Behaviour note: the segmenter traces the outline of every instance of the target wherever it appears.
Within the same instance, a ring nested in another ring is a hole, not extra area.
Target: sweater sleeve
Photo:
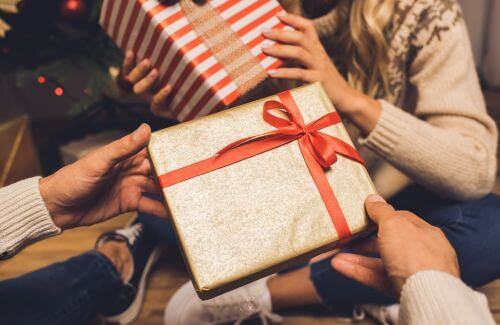
[[[471,289],[467,286],[459,279],[446,273],[438,271],[429,270],[419,272],[409,278],[403,287],[400,303],[399,323],[406,324],[495,324],[488,306],[488,301],[484,295]]]
[[[5,259],[11,257],[23,246],[40,239],[62,232],[53,222],[46,208],[39,191],[39,181],[40,177],[33,177],[2,188],[0,188],[0,259]]]
[[[464,22],[461,18],[456,24],[443,32],[435,39],[426,41],[412,62],[409,81],[418,94],[414,115],[381,99],[382,112],[377,125],[367,138],[359,140],[361,144],[374,151],[417,182],[445,196],[457,199],[471,199],[480,197],[490,192],[494,183],[496,172],[497,129],[493,120],[488,116],[475,69],[468,36]]]

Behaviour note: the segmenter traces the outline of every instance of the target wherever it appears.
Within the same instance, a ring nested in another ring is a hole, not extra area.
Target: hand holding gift
[[[151,169],[145,148],[149,141],[151,131],[148,125],[143,124],[135,132],[90,153],[85,157],[70,165],[66,166],[40,181],[40,192],[48,211],[56,225],[63,229],[90,225],[101,222],[123,213],[136,210],[160,216],[166,217],[166,210],[162,204],[145,196],[144,193],[158,193],[158,188],[150,177]]]
[[[132,51],[127,51],[124,59],[122,68],[118,82],[125,90],[130,91],[137,95],[150,104],[151,112],[156,115],[162,117],[168,116],[169,95],[171,94],[172,87],[168,84],[160,89],[158,89],[160,81],[158,71],[157,69],[152,67],[151,63],[147,58],[136,64],[135,56]]]
[[[380,104],[375,100],[350,86],[332,62],[321,43],[312,21],[302,17],[290,14],[278,16],[282,22],[294,28],[294,30],[286,29],[269,29],[262,33],[267,38],[279,42],[277,45],[263,47],[263,52],[271,56],[286,60],[293,60],[299,63],[302,67],[279,68],[268,71],[268,74],[274,78],[278,78],[300,80],[308,83],[321,82],[333,104],[342,114],[348,118],[366,134],[370,133],[377,123],[381,109]]]
[[[284,28],[285,26],[275,15],[284,12],[277,0],[248,0],[244,1],[224,0],[216,0],[199,2],[192,0],[169,1],[151,0],[126,0],[120,1],[104,0],[100,20],[104,29],[123,51],[132,51],[140,63],[137,75],[133,74],[132,84],[136,93],[147,94],[148,99],[155,99],[152,109],[157,114],[181,121],[189,120],[212,113],[226,107],[255,87],[268,76],[266,71],[281,66],[281,60],[262,54],[262,45],[275,43],[263,37],[261,33],[263,28]],[[158,98],[152,96],[155,92],[147,91],[153,85],[164,91]],[[167,85],[171,86],[168,110],[164,102]],[[132,58],[128,55],[126,68],[129,69]]]
[[[378,226],[378,236],[372,240],[358,244],[358,248],[367,253],[379,253],[382,258],[377,258],[348,253],[341,253],[332,258],[332,266],[346,276],[390,295],[393,294],[399,297],[403,286],[407,279],[418,272],[426,270],[436,270],[448,273],[459,278],[459,268],[456,253],[444,234],[440,229],[429,224],[412,213],[405,211],[396,211],[380,197],[376,195],[367,197],[366,208],[369,216]]]

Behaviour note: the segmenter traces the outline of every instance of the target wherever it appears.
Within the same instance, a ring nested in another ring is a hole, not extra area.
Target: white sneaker
[[[398,325],[399,308],[399,304],[388,305],[366,304],[362,304],[355,307],[353,314],[355,320],[363,320],[368,315],[377,320],[380,324],[385,325]]]
[[[272,309],[270,293],[266,283],[268,278],[263,278],[240,288],[231,291],[209,300],[203,301],[198,297],[191,282],[185,284],[176,292],[167,305],[164,316],[164,324],[173,325],[198,325],[232,323],[238,324],[247,319],[255,317],[259,317],[263,324],[268,324],[268,319],[273,323],[278,323],[283,320],[280,316],[271,312]]]

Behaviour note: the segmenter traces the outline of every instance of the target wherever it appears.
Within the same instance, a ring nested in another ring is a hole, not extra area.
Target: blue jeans
[[[399,210],[407,210],[413,212],[430,223],[441,228],[456,251],[459,262],[462,280],[470,286],[475,287],[483,285],[500,277],[500,256],[497,252],[500,248],[500,197],[492,194],[478,200],[467,202],[460,202],[444,199],[418,186],[411,186],[389,201]],[[332,268],[330,262],[331,258],[310,264],[311,272],[311,279],[321,300],[326,307],[344,308],[349,309],[353,306],[360,303],[377,303],[386,304],[395,302],[394,298],[387,296],[343,276]],[[175,243],[175,237],[170,222],[147,215],[140,215],[140,219],[144,224],[153,223],[156,235]]]
[[[91,251],[63,262],[54,264],[47,267],[19,277],[0,282],[0,324],[87,324],[100,313],[106,310],[113,310],[121,295],[130,295],[130,287],[124,286],[120,277],[114,267],[108,259],[96,251]]]

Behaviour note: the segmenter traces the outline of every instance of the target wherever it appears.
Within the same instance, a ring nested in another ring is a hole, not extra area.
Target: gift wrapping
[[[281,66],[281,60],[264,55],[261,49],[263,45],[271,45],[275,43],[264,38],[261,33],[264,28],[286,28],[276,16],[284,11],[277,0],[214,0],[206,1],[182,0],[178,1],[156,0],[104,0],[100,20],[102,27],[123,51],[132,50],[140,60],[147,57],[159,72],[161,87],[169,83],[173,88],[173,96],[169,113],[171,118],[183,121],[206,115],[226,107],[267,77],[266,71]]]
[[[372,182],[346,131],[321,85],[317,83],[174,126],[152,134],[148,150],[186,262],[195,288],[202,299],[207,299],[333,248],[338,245],[340,236],[344,240],[362,235],[370,225],[364,209],[364,201],[367,195],[375,192]],[[307,131],[297,131],[295,127],[272,116],[281,115],[285,106],[295,105],[305,122]],[[301,145],[307,135],[317,139],[311,142],[325,157],[324,161],[312,163]],[[321,145],[324,138],[332,139],[333,151]],[[332,196],[323,200],[323,194],[329,187]],[[323,177],[326,184],[317,184],[317,177]],[[256,146],[263,152],[249,154]],[[339,209],[329,210],[336,201]],[[275,142],[285,142],[275,146]],[[274,112],[270,116],[265,112]]]

